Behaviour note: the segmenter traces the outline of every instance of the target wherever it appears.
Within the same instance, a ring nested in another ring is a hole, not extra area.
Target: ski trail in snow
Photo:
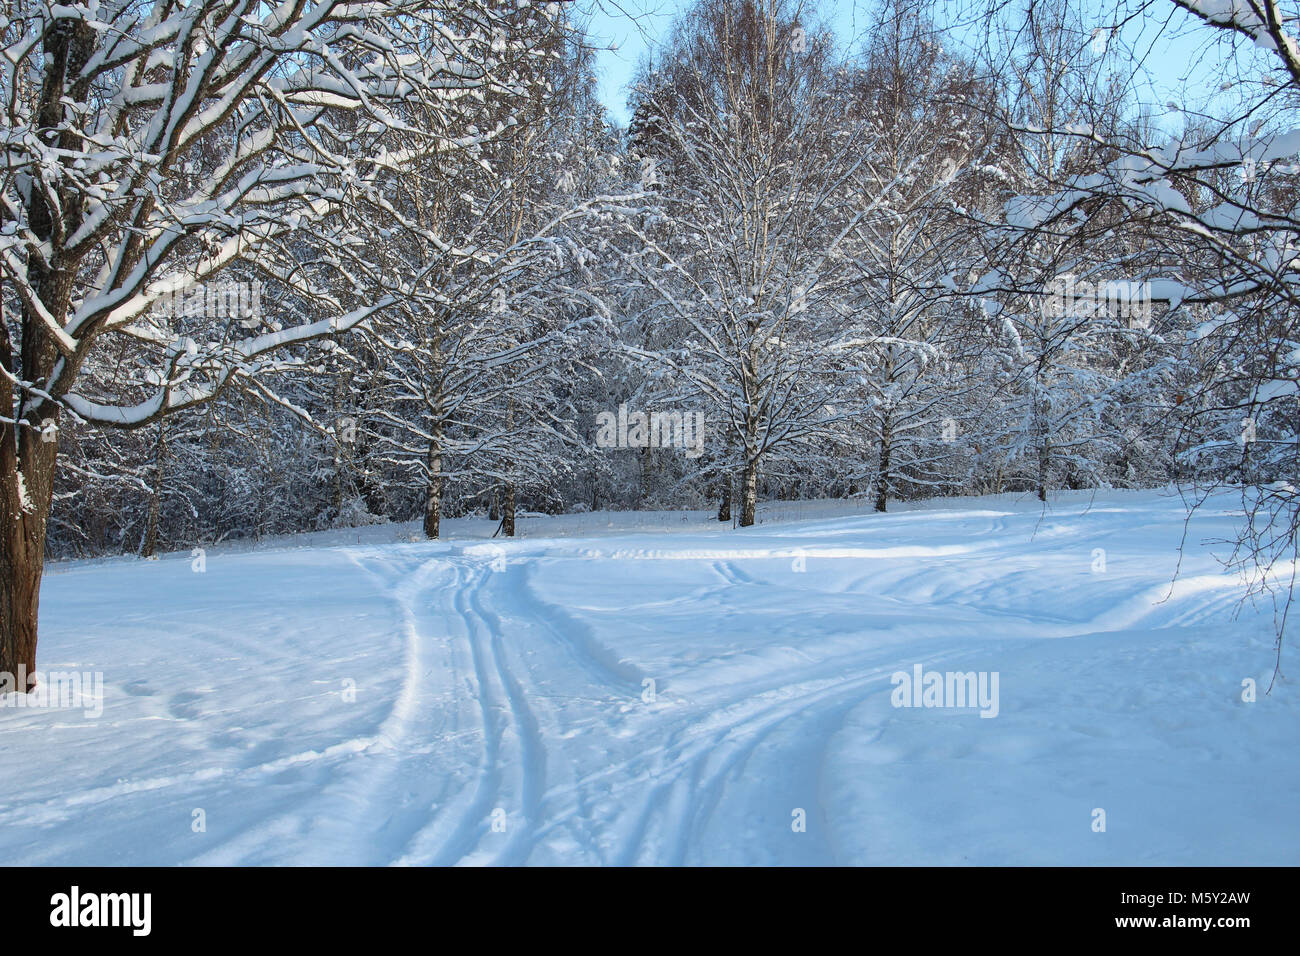
[[[631,754],[621,760],[605,758],[594,768],[566,758],[567,782],[549,788],[540,802],[544,821],[533,842],[564,828],[576,833],[605,862],[624,864],[648,862],[683,863],[692,837],[703,828],[726,794],[727,784],[753,753],[791,721],[805,719],[822,728],[821,739],[829,738],[837,724],[835,718],[867,694],[880,691],[897,667],[893,662],[881,663],[878,651],[849,674],[832,677],[808,676],[759,689],[743,686],[720,698],[678,712],[672,707],[632,707],[631,729],[624,747]],[[524,589],[507,587],[508,575],[499,574],[488,579],[503,583],[493,594],[500,606],[529,609],[531,622],[558,634],[559,609],[545,607]],[[596,661],[577,661],[587,675],[600,677],[613,702],[635,690]],[[495,647],[501,649],[501,618],[483,608],[484,587],[474,588],[470,602],[475,613],[493,627]],[[544,663],[528,681],[537,702],[548,700],[541,683],[555,674],[553,660],[536,652]],[[727,565],[716,568],[735,583],[748,583],[749,576]],[[624,834],[604,853],[593,836],[607,837]],[[499,856],[497,862],[525,862],[527,856],[511,853]],[[606,713],[600,718],[607,733],[621,726]],[[523,640],[522,626],[512,636],[537,649],[547,645]],[[833,858],[829,847],[813,855],[824,863]],[[548,727],[548,741],[567,737]],[[576,648],[567,641],[560,646],[571,658]],[[845,660],[830,664],[830,669],[843,670]],[[944,660],[963,655],[946,650]],[[592,815],[598,803],[605,813]]]
[[[589,841],[598,833],[625,832],[624,842],[611,848],[607,863],[683,862],[691,838],[722,799],[726,778],[787,721],[824,709],[837,713],[884,684],[896,667],[878,664],[852,677],[803,679],[692,708],[686,714],[651,708],[635,720],[629,756],[592,767],[566,760],[567,783],[547,788],[546,779],[552,758],[542,741],[565,737],[562,716],[553,715],[543,736],[537,711],[548,698],[543,683],[576,662],[586,675],[601,677],[610,704],[627,699],[632,687],[598,661],[574,661],[574,644],[528,640],[529,636],[558,631],[553,610],[509,626],[486,603],[487,583],[500,582],[492,594],[501,607],[541,609],[536,599],[508,586],[509,574],[479,570],[460,580],[452,603],[473,649],[477,674],[476,690],[487,729],[480,789],[453,832],[434,822],[409,843],[399,863],[526,863],[537,840],[564,828]],[[537,660],[515,672],[509,662],[526,645]],[[492,810],[506,810],[504,833],[492,831]],[[592,808],[598,801],[607,813],[593,817]],[[608,814],[612,807],[625,807],[625,813]],[[598,698],[578,698],[592,704],[604,703]]]
[[[519,782],[515,798],[523,818],[521,826],[510,827],[507,819],[510,842],[494,859],[495,863],[524,862],[528,855],[534,831],[539,822],[541,797],[545,789],[547,769],[547,754],[537,718],[529,704],[521,683],[508,666],[506,659],[505,638],[499,617],[485,608],[482,599],[482,591],[488,572],[481,572],[474,587],[468,591],[468,611],[473,617],[506,699],[518,754]]]
[[[500,629],[488,618],[478,594],[490,572],[482,568],[463,568],[451,603],[473,655],[477,697],[484,722],[484,749],[479,781],[473,800],[445,841],[432,825],[417,833],[397,862],[407,864],[428,862],[433,864],[510,862],[527,855],[525,849],[536,820],[537,808],[546,773],[545,750],[534,717],[516,679],[504,662]]]
[[[848,519],[743,535],[689,532],[676,550],[669,538],[628,535],[600,546],[578,539],[521,540],[494,546],[437,542],[313,549],[274,559],[254,555],[223,585],[219,566],[201,587],[226,586],[197,613],[167,618],[203,659],[194,672],[123,667],[113,679],[126,689],[104,726],[109,733],[154,728],[154,741],[187,756],[177,771],[156,760],[96,764],[81,787],[16,783],[0,807],[0,837],[50,863],[67,856],[40,844],[105,820],[146,831],[151,817],[188,823],[189,807],[208,806],[218,827],[207,837],[172,841],[163,856],[132,848],[117,858],[215,864],[479,865],[820,864],[912,862],[910,847],[923,846],[928,860],[1004,859],[1048,845],[1075,801],[1120,807],[1151,753],[1193,779],[1206,754],[1253,763],[1280,753],[1264,717],[1280,700],[1240,705],[1242,628],[1228,629],[1241,583],[1200,553],[1172,586],[1167,552],[1181,530],[1180,517],[1131,509],[1025,516],[973,511]],[[1004,672],[1002,720],[985,721],[890,708],[891,675],[916,666]],[[167,576],[166,562],[151,568],[85,572],[63,597],[74,601],[89,582],[99,603],[113,599],[132,578],[204,598],[189,577]],[[1233,794],[1238,834],[1252,835],[1281,811],[1246,788]],[[131,696],[134,684],[153,695],[157,685],[211,693],[179,718],[165,696]],[[228,678],[204,654],[254,659],[264,641],[270,676],[235,667]],[[950,808],[966,813],[968,842],[954,848],[940,841]],[[357,678],[363,703],[346,704],[336,689],[343,678]],[[1175,832],[1163,852],[1186,858],[1187,839]],[[1141,845],[1105,860],[1157,859]],[[1051,860],[1092,860],[1066,842]],[[1094,545],[1106,547],[1108,571],[1090,569]],[[92,760],[108,749],[78,726]],[[1008,844],[981,845],[994,820]],[[207,625],[224,601],[232,605],[231,621]],[[1206,729],[1234,727],[1212,751]],[[1027,784],[1023,796],[998,775]],[[801,810],[808,829],[790,827]],[[1146,804],[1130,798],[1130,818]]]
[[[305,864],[370,863],[387,862],[380,848],[426,825],[430,811],[443,798],[448,779],[437,773],[419,774],[419,765],[430,756],[429,740],[437,738],[438,722],[457,709],[448,707],[457,671],[453,644],[436,640],[420,612],[421,596],[439,579],[444,589],[454,586],[453,571],[445,555],[424,560],[411,572],[373,554],[361,555],[349,549],[345,556],[397,604],[403,632],[403,661],[401,681],[390,710],[371,738],[350,741],[349,759],[342,762],[331,782],[309,803],[284,810],[276,819],[268,820],[193,861],[203,865],[239,864],[261,848],[268,834],[283,832],[295,817],[306,821],[297,834],[310,849],[298,862]]]
[[[803,681],[776,687],[754,697],[740,698],[723,707],[704,709],[674,731],[672,741],[660,752],[637,758],[635,763],[651,762],[648,776],[653,788],[644,803],[634,831],[618,857],[620,865],[653,864],[678,865],[686,861],[688,848],[722,801],[729,782],[739,782],[737,770],[760,747],[790,721],[810,717],[822,723],[858,703],[868,693],[881,692],[897,667],[893,663],[871,668],[853,677]],[[932,658],[936,660],[957,658],[956,654]],[[797,741],[797,748],[807,747],[807,739]]]
[[[692,851],[717,814],[746,794],[743,768],[761,752],[761,762],[777,768],[805,757],[812,736],[821,754],[844,714],[871,693],[886,693],[898,663],[893,649],[877,649],[859,660],[820,662],[792,680],[756,687],[739,682],[717,698],[684,706],[641,707],[634,680],[642,672],[631,660],[615,659],[558,607],[539,601],[533,581],[539,557],[521,554],[507,572],[464,569],[453,590],[452,607],[474,655],[477,699],[484,715],[485,749],[478,793],[450,836],[438,821],[424,826],[399,862],[516,864],[528,862],[539,841],[566,830],[598,861],[622,865],[709,862],[707,856],[692,860]],[[565,751],[575,722],[593,727],[596,716],[606,731],[617,730],[623,756],[611,755],[594,766]],[[591,684],[587,694],[568,697],[586,706],[578,716],[547,708],[547,685],[572,674],[575,664]],[[709,566],[731,587],[757,586],[763,582],[734,565],[735,555],[709,560]],[[1104,623],[1132,625],[1155,606],[1145,593],[1109,615]],[[809,862],[832,863],[838,858],[825,826],[802,849]],[[926,666],[955,661],[979,652],[951,646],[925,655]],[[815,818],[825,815],[815,787],[805,789],[804,810]],[[1224,583],[1206,580],[1180,590],[1180,597],[1212,591]],[[505,811],[503,832],[492,831],[492,811]],[[548,771],[562,765],[564,781],[547,786]],[[609,709],[623,700],[621,722]],[[796,805],[766,808],[789,815]],[[820,764],[813,764],[810,780],[820,778]],[[549,753],[544,741],[559,741]],[[1083,628],[1061,628],[1062,636]]]

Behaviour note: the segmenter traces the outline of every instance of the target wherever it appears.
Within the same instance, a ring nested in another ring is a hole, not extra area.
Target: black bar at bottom
[[[1183,941],[1193,936],[1228,944],[1254,934],[1286,932],[1293,923],[1295,870],[1283,868],[999,868],[589,870],[353,869],[126,869],[0,868],[0,911],[7,941],[15,945],[46,938],[85,943],[112,936],[123,942],[284,942],[333,946],[389,940],[395,932],[412,933],[434,945],[473,946],[477,932],[496,950],[507,935],[534,946],[689,945],[696,931],[721,939],[807,932],[810,946],[831,931],[846,931],[859,941],[906,927],[925,951],[938,941],[1037,940],[1045,930],[1062,939],[1142,937]]]

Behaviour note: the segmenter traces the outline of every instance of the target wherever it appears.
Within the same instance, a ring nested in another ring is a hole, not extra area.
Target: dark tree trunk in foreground
[[[24,690],[34,685],[39,595],[56,460],[58,404],[28,391],[15,396],[14,379],[46,386],[51,381],[59,354],[49,325],[65,325],[79,258],[69,256],[60,246],[63,235],[81,223],[82,199],[74,192],[59,196],[57,207],[43,190],[31,189],[27,212],[31,233],[53,247],[47,258],[33,257],[27,268],[31,294],[48,316],[44,320],[28,306],[22,307],[19,354],[15,357],[6,320],[0,320],[0,362],[6,374],[0,377],[0,563],[0,674],[26,675]],[[78,72],[92,50],[96,34],[87,22],[62,21],[61,27],[47,34],[44,45],[46,67],[35,119],[43,144],[71,151],[78,145],[73,131],[62,129],[68,75]],[[76,362],[69,357],[67,364],[75,374]],[[16,424],[4,420],[14,414]]]
[[[32,429],[24,427],[18,443],[14,437],[14,426],[0,422],[0,512],[4,516],[3,531],[0,535],[0,674],[10,675],[17,690],[25,690],[35,685],[39,593],[44,561],[45,535],[51,502],[52,482],[57,452],[56,441],[45,441]],[[0,388],[0,401],[7,401],[8,384]],[[19,675],[26,678],[19,684]]]

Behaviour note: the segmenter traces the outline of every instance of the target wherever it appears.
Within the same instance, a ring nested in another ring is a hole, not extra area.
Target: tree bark
[[[43,388],[49,385],[59,352],[45,321],[25,305],[21,311],[21,339],[16,363],[5,317],[0,316],[0,363],[8,374],[0,377],[0,543],[0,673],[25,677],[26,691],[35,686],[39,596],[57,453],[58,402],[25,390],[15,395],[12,383],[16,379]],[[32,188],[28,200],[28,221],[32,233],[52,247],[48,262],[33,256],[27,267],[32,293],[56,325],[65,324],[78,263],[61,250],[62,238],[80,226],[84,210],[75,190],[64,191],[53,204],[41,189]],[[74,130],[64,128],[64,97],[69,91],[68,76],[77,76],[94,46],[95,33],[88,21],[62,20],[46,34],[44,44],[45,65],[35,122],[44,144],[71,152],[80,144]],[[68,379],[75,378],[76,362],[69,357]],[[73,88],[74,98],[84,98],[86,90]],[[14,424],[3,420],[11,415],[20,420]],[[133,256],[124,265],[129,269],[136,263]]]
[[[732,499],[733,481],[730,471],[725,471],[719,481],[719,507],[717,518],[719,522],[728,522],[732,520]]]
[[[1038,458],[1036,486],[1037,498],[1044,503],[1047,499],[1047,489],[1051,459],[1051,430],[1050,406],[1043,383],[1044,373],[1041,366],[1036,375],[1034,384],[1035,390],[1034,396],[1035,428],[1039,441],[1037,452]]]
[[[516,490],[513,480],[508,480],[505,485],[505,497],[502,521],[502,533],[504,537],[513,537],[515,533]],[[514,403],[513,398],[507,402],[506,419],[507,434],[513,434],[514,422]],[[511,465],[515,464],[512,459]]]
[[[46,528],[51,504],[52,482],[57,453],[55,441],[43,441],[30,429],[23,429],[15,450],[12,425],[0,425],[0,509],[5,519],[0,541],[0,674],[11,675],[16,683],[22,674],[27,691],[35,686],[39,593],[43,570]]]
[[[1048,475],[1050,463],[1050,443],[1044,438],[1038,449],[1038,463],[1037,496],[1040,501],[1046,502],[1047,496]]]
[[[432,426],[427,455],[427,466],[428,480],[423,527],[424,536],[429,539],[438,539],[440,531],[441,494],[443,485],[442,466],[442,427],[439,423]]]
[[[749,527],[755,523],[757,492],[758,460],[756,456],[747,456],[744,471],[742,485],[742,500],[741,517],[739,523],[741,527]]]
[[[883,423],[879,452],[880,458],[876,486],[875,512],[886,512],[891,476],[890,472],[892,451],[892,424],[887,417]]]
[[[144,540],[141,550],[141,556],[146,558],[151,557],[157,552],[158,532],[166,451],[165,423],[161,420],[158,425],[158,435],[155,451],[149,510]]]
[[[759,427],[759,411],[755,400],[748,399],[745,413],[744,432],[744,463],[741,486],[741,514],[739,527],[748,527],[754,524],[756,516],[757,490],[757,480],[760,454],[758,437]],[[758,378],[751,370],[746,376],[751,383]],[[753,388],[747,384],[746,394],[753,394]],[[753,359],[751,354],[751,363],[748,368],[753,369]]]
[[[638,510],[644,509],[647,504],[651,474],[651,460],[650,449],[647,444],[638,451],[639,465],[639,479]]]
[[[502,524],[502,532],[504,537],[513,537],[515,533],[516,492],[514,484],[511,482],[506,484],[505,491]]]

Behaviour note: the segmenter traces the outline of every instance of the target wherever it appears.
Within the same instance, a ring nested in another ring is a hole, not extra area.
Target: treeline
[[[455,103],[412,96],[377,119],[325,106],[335,166],[318,188],[346,191],[352,156],[366,180],[329,220],[279,234],[257,254],[203,280],[243,291],[222,329],[253,338],[365,311],[352,327],[260,358],[179,371],[171,352],[215,350],[211,298],[161,300],[121,344],[82,367],[84,400],[141,406],[163,385],[175,410],[97,422],[73,401],[61,426],[48,547],[56,556],[143,553],[237,538],[415,518],[436,538],[442,516],[489,515],[512,535],[517,513],[706,507],[747,526],[765,498],[857,497],[874,506],[934,495],[1229,482],[1286,489],[1296,476],[1298,146],[1291,131],[1300,76],[1282,43],[1273,57],[1245,51],[1213,111],[1157,122],[1119,25],[1065,0],[991,6],[973,44],[971,22],[950,33],[943,6],[908,0],[881,3],[863,42],[846,43],[794,0],[700,0],[683,14],[630,90],[630,127],[616,129],[597,100],[590,43],[564,15],[501,21],[485,43],[511,68]],[[222,165],[220,134],[174,174],[192,191]],[[1193,6],[1187,16],[1212,42],[1229,29]],[[231,241],[261,225],[247,215],[224,228]],[[197,244],[180,257],[197,265],[212,249]],[[199,381],[204,402],[174,401]],[[388,169],[379,154],[412,154]],[[155,320],[180,334],[150,337]],[[270,169],[301,161],[287,151]]]

